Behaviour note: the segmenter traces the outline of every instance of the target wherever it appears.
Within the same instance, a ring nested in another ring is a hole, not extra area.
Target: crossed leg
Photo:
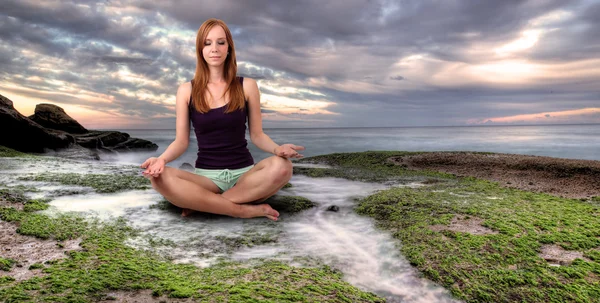
[[[153,188],[163,195],[167,200],[178,207],[217,214],[227,215],[234,217],[248,218],[265,216],[273,220],[277,219],[279,213],[271,208],[268,204],[252,205],[246,205],[235,203],[218,194],[219,188],[208,178],[185,171],[165,166],[165,170],[157,177],[150,177]]]
[[[272,156],[262,160],[247,172],[242,175],[235,186],[223,193],[222,196],[233,203],[241,204],[251,202],[262,202],[279,191],[291,178],[292,174],[292,163],[289,159],[277,156]]]

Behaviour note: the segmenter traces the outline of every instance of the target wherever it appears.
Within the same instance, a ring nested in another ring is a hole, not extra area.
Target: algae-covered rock
[[[141,176],[110,174],[112,175],[102,174],[89,174],[67,173],[42,173],[35,175],[20,177],[19,180],[32,181],[55,182],[67,185],[74,185],[92,187],[98,192],[103,193],[109,193],[127,190],[150,189],[150,182],[145,178]]]
[[[16,262],[15,261],[11,259],[7,259],[0,257],[0,270],[6,271],[10,271],[13,266]]]
[[[20,152],[10,148],[3,146],[0,145],[0,157],[25,157],[29,156],[28,154]]]
[[[271,197],[264,202],[268,204],[273,208],[282,213],[294,214],[313,207],[317,204],[313,202],[306,198],[298,196],[282,196],[276,195]]]
[[[14,203],[23,203],[27,201],[27,197],[24,195],[24,191],[23,190],[13,189],[0,189],[0,201],[6,201]]]

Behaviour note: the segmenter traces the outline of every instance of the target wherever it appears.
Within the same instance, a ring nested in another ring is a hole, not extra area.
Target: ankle
[[[248,209],[247,205],[237,204],[234,203],[234,210],[232,216],[238,218],[248,218]]]

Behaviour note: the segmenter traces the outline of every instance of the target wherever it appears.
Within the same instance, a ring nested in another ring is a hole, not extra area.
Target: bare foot
[[[273,209],[270,205],[266,204],[260,204],[258,205],[244,205],[242,218],[266,217],[274,221],[277,221],[279,216],[279,212]]]
[[[195,212],[196,212],[196,210],[188,209],[184,209],[186,208],[182,209],[181,217],[182,215],[182,217],[186,217],[190,215]]]

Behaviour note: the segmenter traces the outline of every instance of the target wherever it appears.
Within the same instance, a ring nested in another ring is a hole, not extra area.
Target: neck
[[[220,83],[225,82],[223,68],[222,66],[218,67],[209,67],[210,72],[209,79],[209,83]]]

